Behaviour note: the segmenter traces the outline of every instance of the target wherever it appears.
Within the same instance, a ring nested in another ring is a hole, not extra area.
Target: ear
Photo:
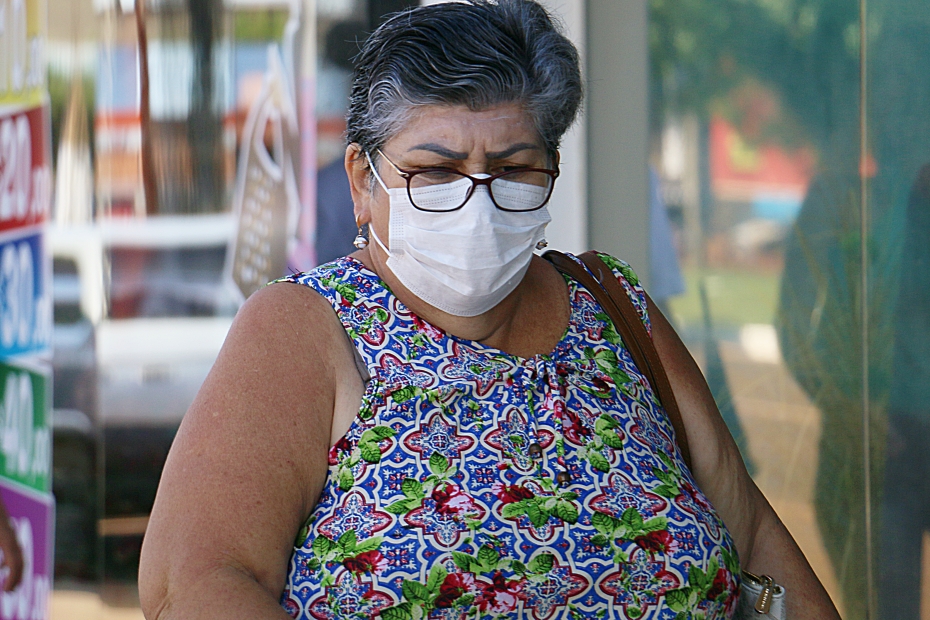
[[[344,163],[350,186],[351,196],[353,201],[355,218],[359,225],[370,223],[371,219],[370,203],[372,199],[369,165],[366,157],[357,143],[351,143],[346,149]]]
[[[556,150],[554,155],[553,168],[553,169],[558,170],[560,162],[560,158],[561,156],[560,151]]]

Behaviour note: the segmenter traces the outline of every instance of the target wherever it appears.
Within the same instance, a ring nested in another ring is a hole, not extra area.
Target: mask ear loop
[[[385,192],[389,193],[389,189],[388,187],[381,177],[368,152],[366,150],[365,155],[371,171],[374,177],[384,190]]]

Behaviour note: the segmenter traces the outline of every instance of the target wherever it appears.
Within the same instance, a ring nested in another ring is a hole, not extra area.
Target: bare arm
[[[294,537],[317,500],[325,480],[333,410],[338,391],[335,380],[352,362],[349,344],[329,305],[311,290],[301,286],[277,284],[257,292],[240,310],[215,365],[182,423],[165,466],[142,551],[139,582],[142,607],[148,620],[245,619],[288,619],[278,602],[285,580]]]
[[[678,402],[691,450],[693,474],[700,487],[727,525],[737,547],[743,568],[757,574],[768,574],[788,590],[788,617],[794,620],[808,620],[840,619],[832,602],[792,537],[748,474],[737,447],[720,415],[703,375],[687,349],[655,304],[650,301],[653,338]]]

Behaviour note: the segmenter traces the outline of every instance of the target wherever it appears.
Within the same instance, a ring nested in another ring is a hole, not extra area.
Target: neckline
[[[548,353],[538,353],[528,357],[513,354],[477,341],[457,336],[439,327],[424,319],[410,309],[401,299],[397,297],[376,272],[367,267],[363,262],[351,256],[347,255],[337,260],[349,263],[362,275],[384,290],[387,295],[394,299],[398,308],[411,318],[397,317],[412,323],[419,322],[427,327],[436,331],[446,338],[458,344],[467,346],[482,354],[505,358],[520,365],[532,361],[554,359],[561,356],[565,348],[569,346],[568,341],[572,333],[573,323],[575,294],[580,284],[570,277],[566,281],[567,291],[570,311],[568,321],[559,340]]]

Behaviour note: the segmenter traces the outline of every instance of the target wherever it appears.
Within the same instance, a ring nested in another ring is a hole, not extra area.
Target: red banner
[[[47,219],[50,206],[52,184],[50,162],[51,143],[48,133],[48,106],[43,106],[0,115],[0,233],[41,223]]]

